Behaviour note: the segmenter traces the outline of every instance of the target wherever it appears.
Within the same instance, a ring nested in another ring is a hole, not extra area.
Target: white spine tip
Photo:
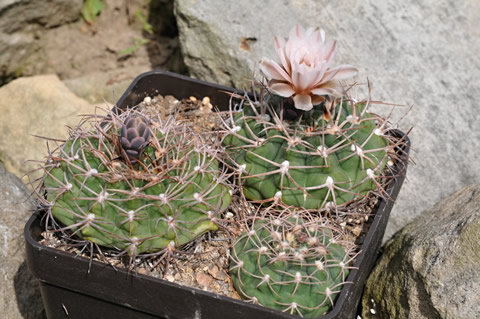
[[[274,219],[273,222],[274,225],[277,226],[281,226],[282,224],[281,220],[279,219]]]
[[[265,115],[260,115],[259,118],[261,120],[268,122],[272,119],[271,118],[268,114],[263,114]]]
[[[301,274],[300,272],[296,272],[295,276],[295,280],[298,282],[300,282],[302,278]]]
[[[367,169],[366,172],[367,176],[372,179],[375,177],[374,172],[372,169]]]
[[[324,269],[324,265],[322,261],[318,260],[316,262],[315,260],[315,265],[319,270],[323,270]]]
[[[246,164],[241,164],[243,165],[239,165],[238,170],[239,173],[242,174],[246,172]]]
[[[330,288],[328,286],[325,290],[325,293],[327,297],[331,295],[332,292]]]
[[[325,183],[328,187],[332,187],[334,185],[334,181],[332,177],[330,176],[328,176]]]

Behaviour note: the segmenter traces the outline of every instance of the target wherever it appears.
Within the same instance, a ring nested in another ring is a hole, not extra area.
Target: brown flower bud
[[[121,144],[123,150],[122,155],[127,155],[128,159],[131,163],[135,163],[140,157],[145,147],[148,145],[150,136],[150,130],[148,124],[148,122],[143,116],[137,115],[127,117],[122,125],[120,138]]]

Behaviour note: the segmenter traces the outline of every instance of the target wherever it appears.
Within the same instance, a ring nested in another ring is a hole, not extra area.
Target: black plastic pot
[[[276,319],[281,318],[299,318],[267,308],[162,280],[139,274],[129,273],[121,269],[115,270],[107,264],[93,261],[89,272],[89,259],[38,244],[44,227],[41,222],[40,213],[35,213],[26,224],[24,233],[26,240],[27,260],[30,270],[39,281],[43,300],[48,318],[173,318],[241,319],[248,318]],[[344,286],[333,310],[321,318],[325,319],[354,318],[363,289],[364,283],[376,260],[391,209],[403,182],[406,168],[406,164],[396,168],[399,176],[390,186],[387,191],[392,200],[379,202],[375,209],[375,216],[361,248],[362,252],[353,265],[358,268],[351,271],[346,281],[353,283]],[[153,71],[138,76],[116,104],[121,109],[136,105],[147,96],[172,94],[180,99],[195,95],[198,99],[208,95],[214,105],[227,108],[231,97],[224,92],[236,92],[233,89],[162,71]],[[408,152],[409,140],[405,137],[406,147],[404,151]],[[397,135],[404,136],[398,130]]]

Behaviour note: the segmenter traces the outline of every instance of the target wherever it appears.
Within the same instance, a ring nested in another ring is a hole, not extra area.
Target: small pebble
[[[210,103],[210,98],[208,97],[204,97],[202,100],[202,104],[205,105],[211,104]]]
[[[152,98],[148,96],[144,98],[144,103],[148,104],[147,105],[151,103],[152,102]]]
[[[362,228],[359,226],[357,226],[353,228],[352,232],[355,236],[359,236],[361,233]]]
[[[193,102],[196,102],[197,100],[197,98],[193,96],[190,96],[189,99],[190,100]]]
[[[211,276],[204,273],[197,273],[195,277],[196,280],[198,284],[204,288],[204,289],[209,287],[211,284],[213,280],[213,279]]]

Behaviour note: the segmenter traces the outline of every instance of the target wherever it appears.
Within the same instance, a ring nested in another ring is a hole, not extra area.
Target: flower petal
[[[289,35],[289,39],[301,39],[305,38],[305,29],[300,24],[296,24],[290,31]]]
[[[342,80],[350,78],[354,76],[358,73],[358,70],[354,67],[350,65],[343,65],[335,67],[329,70],[325,73],[325,80],[330,80],[334,79],[338,80]]]
[[[291,60],[291,56],[294,52],[296,48],[299,48],[305,45],[305,31],[303,27],[297,23],[290,31],[288,39],[285,45],[285,52],[287,59]]]
[[[276,82],[268,85],[271,91],[283,97],[289,97],[295,94],[295,91],[290,84],[280,82]]]
[[[328,81],[311,90],[312,94],[317,95],[340,95],[341,87],[338,81]]]
[[[312,102],[310,95],[306,94],[298,94],[293,97],[295,108],[306,111],[310,111],[313,107]]]
[[[329,63],[332,61],[335,55],[336,45],[336,41],[334,40],[330,40],[332,41],[329,41],[324,45],[323,52],[324,59]]]
[[[274,40],[276,53],[279,58],[284,70],[288,73],[292,72],[291,71],[291,67],[290,63],[285,54],[285,43],[286,45],[285,39],[277,36],[275,36]]]
[[[313,69],[303,64],[296,64],[298,65],[293,64],[292,67],[293,70],[292,75],[292,82],[294,87],[297,92],[307,91],[316,86],[317,82],[322,78],[321,69]]]
[[[262,59],[259,66],[261,71],[262,71],[267,78],[277,80],[291,82],[291,78],[290,77],[277,63],[270,59],[266,58],[262,58]]]
[[[309,36],[308,41],[312,41],[312,42],[317,44],[321,44],[324,42],[325,38],[325,31],[322,29],[318,27],[314,28],[311,28],[311,33],[307,36]],[[307,33],[308,35],[308,32]]]

